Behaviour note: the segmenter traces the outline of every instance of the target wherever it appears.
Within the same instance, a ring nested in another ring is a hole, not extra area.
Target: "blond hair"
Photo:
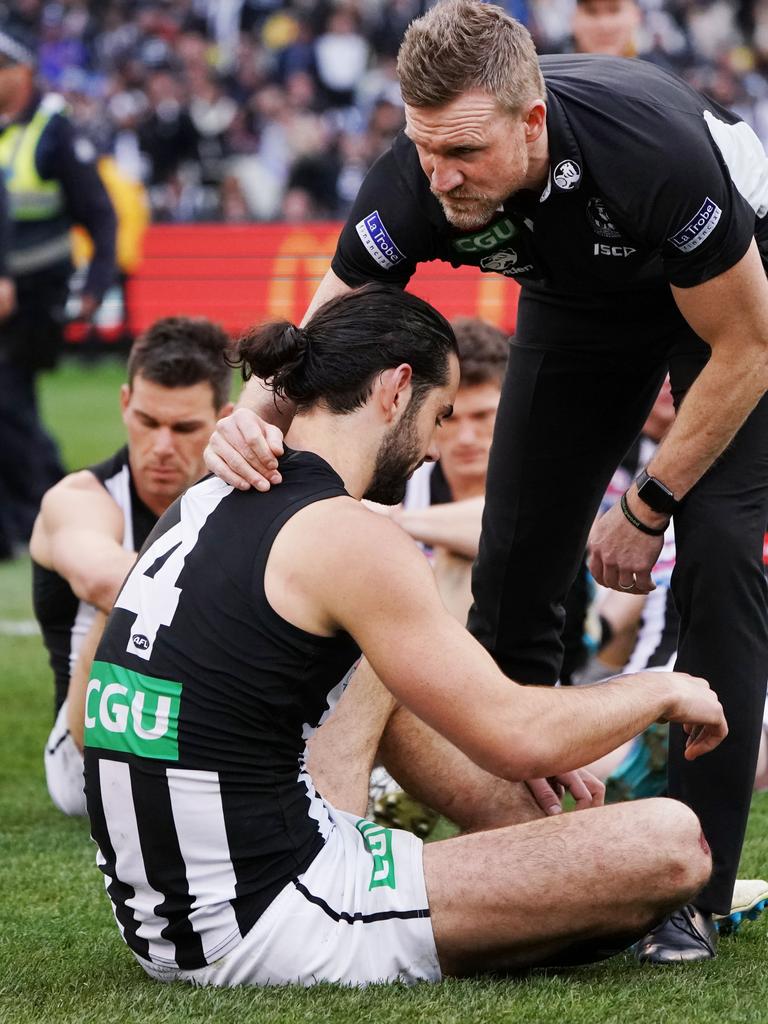
[[[533,101],[546,98],[546,92],[533,41],[527,29],[498,6],[478,0],[442,0],[423,16],[411,23],[406,32],[398,54],[397,67],[404,103],[414,107],[438,107],[450,102],[468,90],[481,89],[493,96],[502,107],[516,113]]]

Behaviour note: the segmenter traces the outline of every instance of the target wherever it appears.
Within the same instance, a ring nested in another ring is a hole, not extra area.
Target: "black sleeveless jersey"
[[[279,463],[284,482],[266,493],[240,492],[212,476],[195,485],[162,516],[121,591],[97,652],[86,697],[85,728],[85,786],[93,837],[99,846],[98,860],[125,940],[136,953],[157,963],[193,969],[217,959],[240,941],[279,891],[314,860],[331,828],[327,812],[304,767],[305,742],[342,690],[341,681],[360,653],[348,634],[324,638],[306,633],[275,614],[264,592],[264,572],[274,538],[291,516],[312,502],[346,494],[342,481],[326,462],[310,453],[288,451]]]
[[[58,712],[67,695],[69,680],[83,640],[93,621],[96,610],[94,606],[77,598],[67,581],[55,571],[43,567],[32,560],[33,609],[41,628],[44,643],[47,649],[55,683],[55,712]],[[107,460],[88,469],[109,493],[123,513],[124,529],[122,544],[126,550],[135,551],[139,549],[157,521],[157,517],[138,497],[130,469],[127,445]]]

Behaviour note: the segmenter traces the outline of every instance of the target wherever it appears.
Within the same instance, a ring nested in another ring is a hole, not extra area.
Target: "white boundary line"
[[[0,619],[0,636],[40,636],[40,627],[36,620],[32,619],[17,620],[11,619]]]

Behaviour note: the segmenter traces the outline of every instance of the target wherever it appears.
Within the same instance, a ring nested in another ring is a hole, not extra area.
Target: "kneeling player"
[[[655,800],[543,818],[522,781],[577,769],[660,718],[689,724],[689,758],[706,753],[727,734],[722,709],[704,681],[673,673],[653,673],[580,690],[522,687],[503,676],[489,656],[440,603],[431,571],[416,546],[394,523],[364,508],[359,499],[398,501],[410,472],[436,452],[434,433],[449,414],[459,378],[454,336],[447,322],[421,300],[386,285],[371,285],[321,306],[304,330],[285,323],[260,328],[241,347],[245,367],[299,406],[279,465],[283,483],[267,492],[239,491],[213,477],[196,484],[163,515],[119,595],[93,665],[85,705],[86,796],[99,862],[123,937],[147,972],[155,978],[218,985],[415,980],[540,964],[598,959],[629,945],[669,910],[688,901],[709,877],[710,860],[697,818],[680,803]],[[482,830],[423,848],[417,837],[363,819],[371,761],[380,743],[390,766],[396,761],[435,789],[428,802],[475,829],[480,824],[465,807],[495,808]],[[364,662],[331,715],[345,675],[361,649],[383,686]],[[476,799],[484,787],[498,798]]]
[[[67,476],[45,494],[31,537],[34,606],[54,674],[56,718],[44,750],[47,787],[54,804],[67,815],[84,815],[82,738],[83,702],[90,664],[108,612],[142,544],[160,516],[181,493],[205,473],[202,453],[216,419],[232,409],[228,400],[231,372],[225,358],[229,339],[223,330],[208,320],[175,317],[158,320],[133,345],[128,362],[128,381],[121,387],[120,400],[128,443],[105,462]]]

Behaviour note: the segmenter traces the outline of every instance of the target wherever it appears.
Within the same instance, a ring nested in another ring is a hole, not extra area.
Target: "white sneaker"
[[[755,920],[768,905],[768,882],[761,879],[739,879],[735,882],[730,913],[726,915],[713,915],[721,935],[736,933],[744,920]]]

